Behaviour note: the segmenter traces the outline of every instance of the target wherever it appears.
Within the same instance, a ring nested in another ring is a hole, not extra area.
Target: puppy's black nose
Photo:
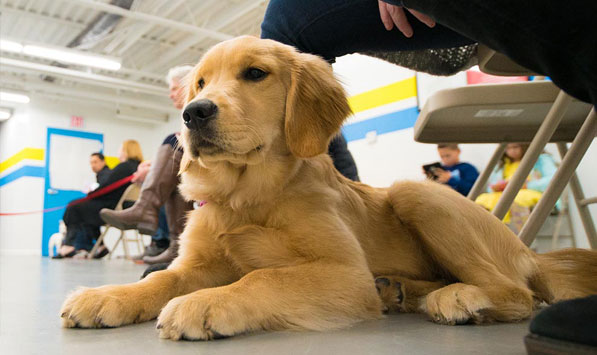
[[[186,126],[190,129],[194,130],[198,130],[202,128],[211,120],[216,117],[218,111],[218,107],[210,100],[206,99],[202,99],[191,103],[186,106],[183,112],[183,119]]]

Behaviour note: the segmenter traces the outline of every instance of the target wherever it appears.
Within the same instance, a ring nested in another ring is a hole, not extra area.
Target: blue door
[[[47,128],[47,135],[45,174],[44,203],[44,209],[50,209],[62,206],[65,207],[70,201],[85,196],[88,189],[95,181],[95,175],[91,170],[89,163],[90,154],[103,151],[103,134],[53,128]],[[42,256],[48,256],[48,243],[51,235],[59,231],[59,223],[63,216],[65,208],[61,208],[43,214],[42,242]]]

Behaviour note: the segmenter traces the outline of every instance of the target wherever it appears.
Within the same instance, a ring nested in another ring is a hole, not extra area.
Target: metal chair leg
[[[552,235],[552,243],[551,250],[555,250],[558,249],[559,245],[559,238],[562,224],[563,218],[562,212],[560,212],[557,217],[557,219],[554,227],[554,231]]]
[[[125,231],[121,231],[122,235],[121,237],[124,251],[125,257],[125,259],[130,259],[130,256],[128,246],[128,241],[125,234]]]
[[[494,152],[490,160],[481,174],[477,179],[467,197],[468,198],[473,201],[483,192],[486,187],[486,184],[504,152],[507,145],[507,143],[500,143]]]
[[[104,236],[106,235],[108,231],[111,227],[110,225],[106,225],[104,231],[97,240],[95,244],[90,252],[87,256],[88,259],[92,259],[96,252],[99,247],[103,241],[104,240]]]
[[[121,230],[120,236],[119,237],[113,247],[110,251],[108,255],[108,259],[111,259],[113,253],[117,248],[118,245],[122,240],[124,236],[124,231]]]
[[[513,176],[510,180],[499,201],[492,213],[501,220],[510,208],[517,194],[522,187],[542,151],[559,125],[573,97],[571,97],[561,90],[555,101],[532,141]]]
[[[586,152],[597,133],[597,114],[593,108],[587,117],[572,144],[569,151],[565,156],[546,190],[542,196],[524,227],[519,235],[521,239],[527,246],[532,243],[539,229],[554,206],[557,200],[570,180],[582,158]],[[591,248],[597,248],[597,240],[589,239]]]

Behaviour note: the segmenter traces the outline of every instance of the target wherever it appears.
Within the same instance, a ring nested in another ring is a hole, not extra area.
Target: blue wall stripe
[[[44,178],[45,170],[45,166],[33,166],[25,165],[8,174],[1,178],[0,179],[0,187],[20,178],[25,176],[32,177],[37,177]]]
[[[376,131],[378,135],[391,132],[413,127],[419,114],[417,107],[413,107],[411,108],[394,112],[343,126],[342,130],[348,142],[360,139],[364,139],[367,133],[371,131]]]

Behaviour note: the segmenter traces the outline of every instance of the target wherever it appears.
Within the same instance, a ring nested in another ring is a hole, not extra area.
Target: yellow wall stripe
[[[31,148],[27,147],[18,152],[4,161],[0,163],[0,173],[6,170],[24,160],[38,160],[43,161],[45,158],[45,150],[41,148]],[[111,156],[105,156],[106,163],[111,169],[119,164],[119,158]]]
[[[27,159],[32,160],[39,160],[44,161],[44,149],[38,148],[30,148],[28,147],[23,149],[4,161],[0,163],[0,173],[22,161]]]
[[[393,83],[389,85],[378,88],[350,97],[348,101],[353,112],[356,113],[384,105],[416,96],[416,79],[413,75],[413,77]]]

